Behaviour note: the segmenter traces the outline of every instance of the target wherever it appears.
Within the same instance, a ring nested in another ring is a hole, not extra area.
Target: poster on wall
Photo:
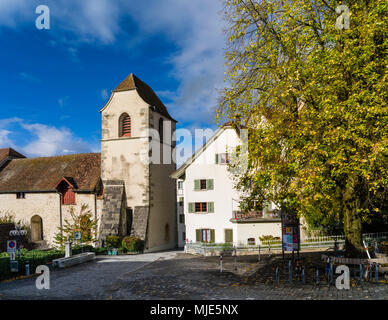
[[[299,218],[295,215],[282,212],[281,216],[282,222],[282,233],[283,251],[298,251],[300,248],[300,235]]]

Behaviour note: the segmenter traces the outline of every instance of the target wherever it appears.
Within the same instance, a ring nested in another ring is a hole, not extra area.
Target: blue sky
[[[70,153],[89,152],[100,152],[100,109],[106,102],[110,93],[131,71],[152,87],[167,106],[171,115],[178,120],[178,128],[215,128],[214,111],[217,105],[217,93],[224,85],[224,67],[223,50],[225,42],[221,12],[222,4],[220,0],[58,0],[0,0],[0,147],[12,147],[28,156],[47,156]],[[36,7],[43,4],[50,8],[50,30],[39,30],[35,27]]]

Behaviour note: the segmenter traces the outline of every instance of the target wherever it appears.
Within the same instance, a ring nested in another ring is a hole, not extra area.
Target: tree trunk
[[[344,230],[345,234],[345,246],[346,256],[355,258],[363,256],[362,235],[361,226],[361,219],[360,215],[356,211],[356,209],[350,210],[346,207],[345,212]]]
[[[343,197],[344,211],[344,222],[345,242],[345,246],[346,256],[355,258],[362,257],[364,252],[362,242],[362,231],[361,214],[357,212],[360,207],[360,200],[358,196],[357,184],[358,180],[356,176],[349,176]]]

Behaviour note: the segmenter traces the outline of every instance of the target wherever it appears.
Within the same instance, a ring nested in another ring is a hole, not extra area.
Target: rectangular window
[[[230,162],[229,159],[228,153],[223,153],[219,154],[219,163],[222,164],[228,164]]]
[[[207,212],[207,203],[205,202],[196,202],[195,205],[195,212]]]
[[[214,202],[191,202],[189,203],[188,204],[188,213],[214,213]]]
[[[196,179],[198,180],[194,180],[194,189],[195,191],[208,190],[213,190],[214,188],[214,180],[212,179]]]
[[[25,193],[23,192],[19,192],[17,193],[16,194],[16,198],[19,199],[25,199]]]
[[[255,245],[255,243],[256,245],[255,238],[248,238],[247,242],[249,246],[250,245]]]
[[[180,214],[179,217],[179,223],[184,224],[185,223],[184,214]]]
[[[179,197],[179,202],[178,200],[179,206],[181,206],[182,207],[184,203],[184,198],[183,197]]]
[[[225,229],[225,243],[232,243],[233,241],[233,229]]]
[[[183,190],[183,181],[178,181],[178,188],[179,190]]]
[[[210,242],[214,243],[215,241],[215,230],[213,229],[197,229],[196,232],[196,242]]]

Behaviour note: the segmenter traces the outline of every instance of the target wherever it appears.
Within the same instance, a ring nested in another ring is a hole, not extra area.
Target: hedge
[[[10,259],[9,254],[5,252],[0,254],[0,281],[8,279],[17,277],[25,274],[25,265],[28,260],[30,267],[30,274],[34,274],[37,266],[42,265],[47,265],[51,264],[52,260],[64,257],[66,251],[62,250],[33,250],[29,251],[25,249],[20,249],[20,258],[19,260],[16,253],[16,258],[19,262],[19,273],[10,272]],[[101,254],[107,254],[107,248],[95,248],[91,246],[83,246],[82,251],[79,246],[76,247],[71,250],[74,255],[83,252],[95,252],[96,255]]]

